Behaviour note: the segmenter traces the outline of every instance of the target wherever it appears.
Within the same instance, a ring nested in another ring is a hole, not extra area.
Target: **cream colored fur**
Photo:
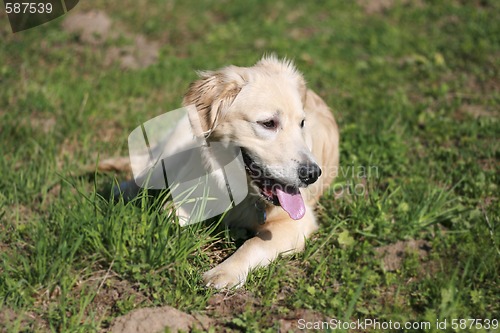
[[[201,120],[201,130],[208,135],[208,141],[230,142],[250,152],[253,158],[281,183],[300,186],[297,170],[299,162],[317,163],[322,168],[322,175],[315,183],[300,189],[306,206],[305,216],[299,220],[294,220],[280,207],[263,200],[254,186],[249,187],[251,192],[243,202],[228,212],[225,221],[229,227],[246,228],[256,235],[249,239],[231,256],[204,274],[204,281],[209,286],[219,288],[242,286],[251,270],[257,267],[266,266],[280,254],[301,251],[307,239],[318,227],[314,213],[315,206],[322,193],[329,187],[337,172],[339,155],[339,134],[332,112],[320,97],[306,87],[304,79],[291,62],[272,57],[265,57],[252,67],[229,66],[216,71],[200,72],[200,79],[191,85],[184,99],[184,105],[195,105]],[[161,149],[172,152],[172,147],[182,146],[182,142],[190,140],[182,129],[187,123],[186,119],[181,121],[175,139],[167,140]],[[271,118],[279,120],[279,127],[274,131],[264,128],[259,122]],[[258,210],[258,206],[266,208],[267,220],[261,225],[262,212]],[[305,125],[302,129],[300,125],[305,118]],[[210,155],[204,157],[210,161]],[[180,162],[180,167],[187,165]]]

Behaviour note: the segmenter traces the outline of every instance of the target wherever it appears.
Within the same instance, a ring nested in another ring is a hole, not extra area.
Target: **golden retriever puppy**
[[[339,132],[331,111],[319,96],[307,88],[303,77],[289,60],[280,60],[273,56],[267,56],[251,67],[228,66],[219,70],[202,72],[199,79],[190,86],[183,102],[184,106],[195,105],[207,141],[226,142],[241,148],[250,192],[243,201],[227,213],[224,220],[228,227],[244,228],[253,232],[254,236],[246,241],[234,254],[204,274],[205,285],[219,289],[242,286],[251,270],[258,267],[266,266],[279,255],[302,250],[306,240],[318,227],[314,212],[314,207],[322,193],[329,187],[337,172],[339,156]],[[166,146],[174,144],[166,142]]]

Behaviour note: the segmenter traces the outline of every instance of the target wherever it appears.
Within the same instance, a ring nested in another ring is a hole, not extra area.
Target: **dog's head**
[[[291,62],[272,57],[265,57],[252,67],[243,67],[229,66],[217,71],[201,72],[200,79],[191,85],[184,99],[184,105],[194,104],[197,108],[202,128],[208,140],[228,142],[241,147],[248,175],[255,189],[268,201],[283,207],[293,219],[301,219],[305,212],[305,207],[299,189],[315,182],[321,174],[321,169],[317,164],[306,141],[305,130],[312,130],[307,128],[307,115],[304,109],[305,97],[307,92],[304,79]]]

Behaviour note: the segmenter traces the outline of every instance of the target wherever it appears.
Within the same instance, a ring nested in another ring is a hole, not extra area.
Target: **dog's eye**
[[[257,122],[262,126],[267,129],[276,129],[277,127],[277,122],[275,120],[271,119],[272,120],[262,121]]]
[[[305,119],[303,119],[300,124],[300,127],[303,128],[305,124]]]

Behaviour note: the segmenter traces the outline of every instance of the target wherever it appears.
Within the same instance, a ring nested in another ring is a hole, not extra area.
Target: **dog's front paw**
[[[208,271],[203,275],[203,279],[207,287],[212,287],[217,289],[230,288],[238,288],[244,285],[245,281],[246,281],[247,273],[240,270],[236,269],[230,265],[226,265],[223,263]]]

